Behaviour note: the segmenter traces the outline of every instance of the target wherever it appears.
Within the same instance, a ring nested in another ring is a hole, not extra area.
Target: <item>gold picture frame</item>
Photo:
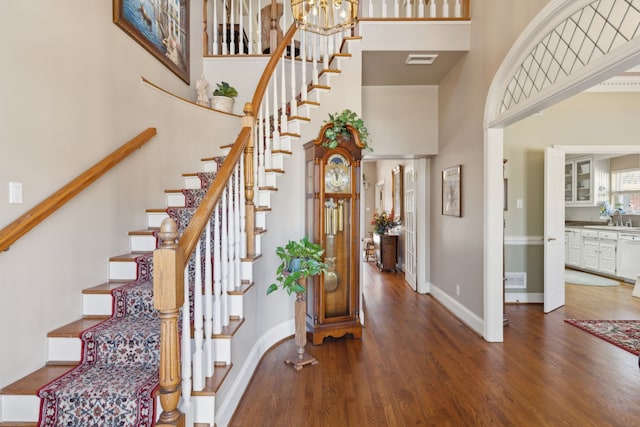
[[[461,164],[444,169],[442,172],[442,215],[461,217]]]
[[[190,85],[190,53],[189,14],[190,2],[186,0],[173,1],[165,0],[160,0],[152,2],[141,0],[113,0],[113,22],[186,83]]]
[[[395,221],[402,221],[403,215],[403,168],[401,164],[392,169],[392,205],[394,216]]]

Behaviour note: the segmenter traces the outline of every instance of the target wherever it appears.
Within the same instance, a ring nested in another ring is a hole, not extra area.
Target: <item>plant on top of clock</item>
[[[347,129],[347,125],[351,126],[358,132],[360,140],[364,145],[364,148],[373,151],[369,146],[369,133],[362,119],[354,112],[349,109],[346,109],[339,113],[329,114],[329,119],[323,122],[333,124],[333,127],[326,129],[325,136],[326,139],[323,145],[329,148],[335,148],[338,144],[337,139],[339,135],[349,139],[352,137]]]

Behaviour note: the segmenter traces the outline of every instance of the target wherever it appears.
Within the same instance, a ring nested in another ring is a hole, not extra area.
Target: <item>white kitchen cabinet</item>
[[[565,264],[570,266],[580,267],[581,263],[581,245],[582,247],[581,228],[565,228]]]
[[[616,259],[617,233],[605,231],[587,230],[582,230],[581,237],[582,241],[581,252],[581,268],[611,275],[616,275]]]
[[[597,160],[592,156],[571,159],[565,163],[565,177],[564,182],[565,204],[568,206],[594,206],[606,199],[609,189],[609,160]]]

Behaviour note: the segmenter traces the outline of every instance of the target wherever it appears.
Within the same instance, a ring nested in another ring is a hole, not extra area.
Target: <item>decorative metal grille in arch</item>
[[[532,50],[517,69],[507,86],[500,105],[500,114],[505,111],[599,58],[640,35],[640,0],[595,0],[563,21],[545,36]]]

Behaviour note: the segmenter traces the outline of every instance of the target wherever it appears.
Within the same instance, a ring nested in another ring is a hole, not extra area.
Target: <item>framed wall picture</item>
[[[461,217],[461,165],[457,165],[443,170],[442,175],[442,214],[444,215]]]
[[[397,221],[402,221],[403,217],[403,181],[402,183],[403,175],[403,169],[401,165],[397,165],[392,171],[392,193],[393,207],[394,219]]]
[[[152,1],[136,0],[113,0],[113,22],[185,82],[190,85],[190,65],[189,47],[190,43],[189,30],[189,0],[156,0]]]

